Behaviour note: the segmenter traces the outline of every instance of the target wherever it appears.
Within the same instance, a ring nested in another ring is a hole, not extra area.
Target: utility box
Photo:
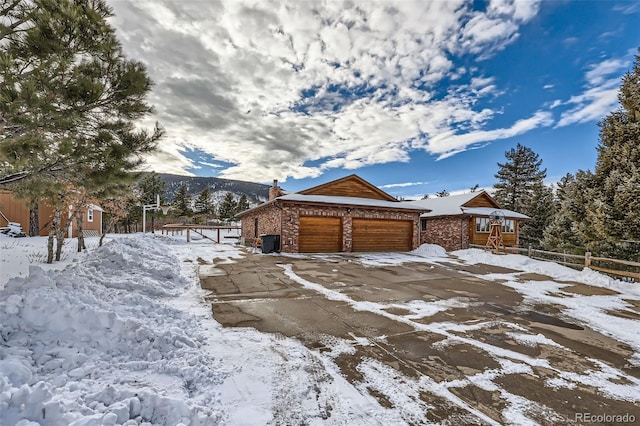
[[[261,242],[262,253],[271,253],[280,251],[280,235],[270,235],[265,234],[261,235],[260,234]]]

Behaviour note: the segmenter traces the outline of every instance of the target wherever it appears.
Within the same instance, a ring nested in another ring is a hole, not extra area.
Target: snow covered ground
[[[224,328],[211,318],[211,308],[199,286],[197,271],[201,264],[237,262],[244,250],[230,244],[215,244],[205,240],[186,242],[183,236],[138,235],[109,237],[104,247],[97,247],[97,239],[89,239],[87,252],[74,253],[75,241],[65,248],[62,262],[44,266],[46,247],[45,238],[0,239],[0,425],[113,425],[117,424],[208,425],[222,424],[243,425],[271,424],[285,405],[292,424],[405,424],[407,420],[398,409],[382,407],[372,395],[346,381],[333,361],[337,352],[351,350],[337,342],[333,352],[325,353],[310,350],[297,341],[245,328]],[[475,249],[453,253],[467,264],[482,262],[547,275],[552,279],[527,286],[508,273],[494,276],[533,302],[561,304],[577,320],[630,345],[636,352],[633,362],[640,366],[640,330],[635,321],[606,314],[613,309],[627,309],[630,300],[640,300],[640,286],[617,281],[591,271],[579,272],[547,262],[535,261],[522,256],[495,256]],[[439,247],[424,246],[412,253],[361,255],[358,260],[366,265],[391,265],[406,262],[444,260],[452,262]],[[563,297],[562,290],[568,280],[609,288],[618,293],[609,296]],[[638,382],[626,387],[628,401],[640,401]],[[381,367],[372,362],[362,367],[382,380]],[[419,385],[406,382],[407,392],[419,392]],[[284,268],[287,274],[300,281],[291,270]],[[322,410],[330,404],[331,416]]]

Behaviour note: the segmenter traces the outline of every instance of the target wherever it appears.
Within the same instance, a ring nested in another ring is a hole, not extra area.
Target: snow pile
[[[166,298],[184,292],[191,282],[180,275],[179,260],[168,254],[166,245],[155,238],[133,238],[112,241],[89,255],[84,263],[71,265],[62,271],[47,271],[31,266],[29,277],[11,279],[0,293],[0,424],[13,424],[28,421],[51,425],[136,424],[147,422],[154,424],[210,424],[219,422],[222,414],[208,407],[220,407],[219,394],[213,390],[227,378],[219,367],[220,362],[200,349],[206,342],[195,317],[169,305]]]
[[[432,244],[422,244],[422,245],[410,253],[424,257],[446,257],[447,255],[446,250],[442,247],[438,245]]]

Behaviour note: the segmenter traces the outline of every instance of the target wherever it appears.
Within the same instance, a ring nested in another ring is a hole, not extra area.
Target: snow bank
[[[168,253],[166,245],[157,238],[142,237],[114,240],[90,254],[82,264],[72,264],[62,271],[48,271],[32,266],[28,277],[11,279],[0,293],[0,424],[17,424],[28,421],[49,425],[74,425],[137,424],[141,423],[201,425],[218,423],[222,414],[208,407],[220,406],[214,384],[221,384],[227,376],[216,367],[220,362],[200,349],[206,339],[197,326],[197,318],[169,305],[166,298],[183,292],[191,283],[180,274],[179,260]]]
[[[447,255],[446,250],[442,247],[438,245],[432,244],[422,244],[421,246],[411,252],[413,254],[425,257],[446,257]]]

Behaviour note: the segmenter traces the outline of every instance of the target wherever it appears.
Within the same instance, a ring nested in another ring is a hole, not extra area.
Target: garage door
[[[310,253],[317,252],[321,253],[332,252],[340,252],[342,249],[342,222],[341,218],[335,217],[300,216],[299,239],[299,252],[305,252]]]
[[[389,251],[408,251],[412,249],[413,233],[413,221],[368,219],[353,219],[352,237],[353,245],[353,251],[358,252]]]

